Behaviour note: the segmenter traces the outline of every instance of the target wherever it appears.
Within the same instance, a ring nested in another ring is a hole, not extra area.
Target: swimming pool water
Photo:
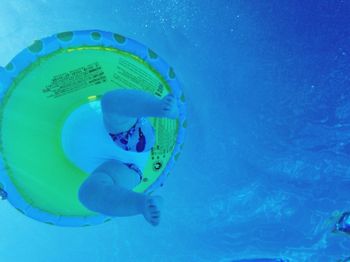
[[[16,54],[34,40],[60,31],[87,29],[98,29],[116,32],[137,40],[153,49],[175,68],[186,92],[189,119],[184,150],[165,186],[157,192],[166,199],[160,227],[153,228],[144,222],[142,217],[120,218],[99,226],[88,228],[62,228],[45,225],[23,216],[4,201],[0,203],[0,217],[2,232],[0,236],[0,261],[52,261],[153,261],[230,261],[252,258],[281,258],[292,262],[312,261],[319,262],[338,261],[350,256],[350,238],[344,234],[331,234],[335,212],[350,211],[349,191],[350,185],[350,35],[349,18],[350,2],[338,0],[330,1],[247,1],[233,0],[213,1],[163,0],[129,1],[4,0],[0,2],[0,65],[4,66]]]

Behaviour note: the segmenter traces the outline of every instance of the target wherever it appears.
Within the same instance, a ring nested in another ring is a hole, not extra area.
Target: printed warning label
[[[151,155],[153,162],[153,171],[159,171],[163,166],[163,162],[167,162],[174,148],[177,129],[176,121],[162,119],[160,118],[156,118],[152,121],[154,128],[159,131],[156,134],[156,143],[155,147],[151,151]]]
[[[100,84],[106,82],[107,78],[99,63],[94,63],[54,76],[50,84],[45,87],[42,91],[49,98],[55,98],[63,96],[72,92],[74,92],[87,87]]]
[[[121,58],[114,72],[113,77],[111,81],[118,87],[131,88],[136,88],[151,92],[160,98],[163,94],[164,90],[164,86],[162,84],[159,79],[152,74],[150,74],[150,70],[143,67],[141,65],[125,59]]]
[[[159,75],[151,70],[148,66],[143,63],[129,59],[125,59],[120,57],[113,73],[111,80],[116,87],[137,89],[151,93],[160,98],[164,97],[166,95],[167,91]],[[176,120],[171,120],[163,118],[152,118],[152,124],[155,130],[156,140],[155,146],[151,150],[151,157],[152,161],[149,167],[154,172],[161,173],[172,154],[176,142],[177,122]]]

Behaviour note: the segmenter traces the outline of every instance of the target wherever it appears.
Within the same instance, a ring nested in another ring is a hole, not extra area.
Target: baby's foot
[[[177,100],[172,94],[168,94],[168,95],[164,97],[161,101],[161,109],[164,116],[165,117],[171,118],[174,119],[178,118],[179,113],[178,109]]]
[[[160,220],[160,208],[163,200],[162,197],[158,196],[151,196],[146,198],[143,214],[145,218],[151,225],[156,226],[159,224]]]

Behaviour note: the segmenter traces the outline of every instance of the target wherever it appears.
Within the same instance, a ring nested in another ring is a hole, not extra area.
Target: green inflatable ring
[[[138,42],[117,34],[96,30],[87,30],[61,33],[35,42],[16,56],[5,68],[0,68],[1,105],[0,110],[0,149],[1,157],[0,188],[6,193],[8,201],[22,213],[34,219],[50,224],[64,226],[81,226],[94,225],[109,221],[110,217],[95,213],[85,208],[78,199],[78,189],[88,175],[67,159],[61,147],[61,131],[67,117],[77,108],[89,102],[98,100],[107,91],[117,88],[129,88],[143,90],[161,98],[171,92],[178,98],[180,117],[176,120],[161,118],[149,118],[156,132],[156,144],[153,148],[145,168],[143,181],[133,189],[137,192],[151,193],[163,184],[171,168],[177,159],[182,147],[186,124],[185,115],[185,100],[181,87],[173,69],[154,52]]]

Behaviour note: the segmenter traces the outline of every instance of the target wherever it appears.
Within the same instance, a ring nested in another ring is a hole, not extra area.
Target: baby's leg
[[[166,96],[162,100],[146,92],[135,90],[119,89],[110,91],[104,94],[101,100],[101,104],[104,120],[106,127],[110,132],[117,133],[125,131],[131,128],[132,125],[135,124],[137,118],[144,117],[160,117],[177,118],[178,112],[175,98],[171,95]]]
[[[139,178],[135,171],[131,170],[122,163],[115,160],[109,160],[98,167],[84,182],[81,186],[79,192],[79,198],[83,205],[92,211],[101,213],[110,216],[131,216],[141,214],[143,214],[146,220],[154,226],[159,224],[160,214],[160,206],[162,199],[158,196],[149,196],[131,191],[131,189],[139,182]]]

